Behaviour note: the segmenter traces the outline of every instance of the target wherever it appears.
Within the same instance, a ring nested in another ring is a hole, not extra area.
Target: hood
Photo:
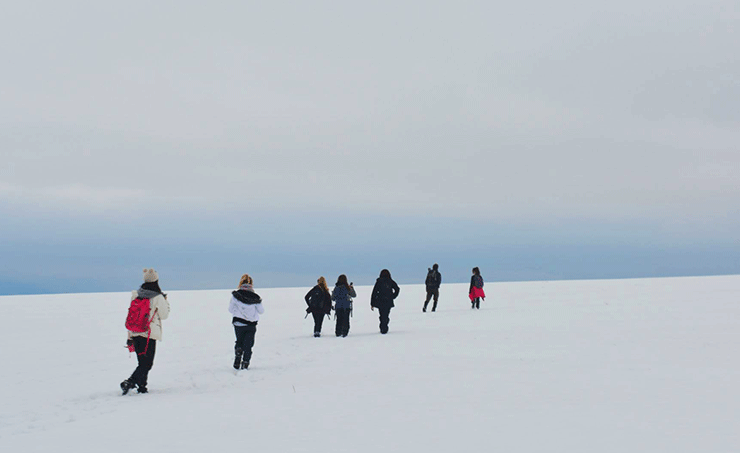
[[[255,293],[251,291],[241,289],[232,292],[233,297],[240,302],[249,305],[258,304],[262,302],[260,296]]]
[[[161,295],[163,294],[155,291],[139,288],[137,291],[137,297],[144,299],[150,299],[150,300],[157,296]]]

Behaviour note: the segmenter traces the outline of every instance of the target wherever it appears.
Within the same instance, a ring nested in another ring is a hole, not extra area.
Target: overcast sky
[[[0,14],[0,230],[0,293],[124,290],[139,284],[141,267],[159,267],[163,285],[173,289],[228,288],[245,272],[255,275],[258,286],[311,286],[322,273],[332,282],[341,271],[357,282],[368,283],[386,266],[400,282],[422,282],[427,267],[438,261],[448,281],[466,281],[472,266],[479,265],[488,281],[563,278],[597,278],[740,273],[740,7],[736,1],[586,1],[242,2],[71,2],[10,2]]]

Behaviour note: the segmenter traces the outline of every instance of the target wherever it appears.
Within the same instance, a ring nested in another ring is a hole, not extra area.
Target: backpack
[[[309,300],[309,307],[316,309],[323,309],[325,295],[323,290],[313,291]]]
[[[479,288],[483,288],[484,283],[483,282],[482,276],[478,275],[474,275],[472,281],[474,287]]]
[[[151,333],[151,323],[150,314],[151,306],[150,299],[138,297],[131,301],[125,325],[126,329],[130,331],[140,333],[147,332],[147,342],[143,352],[138,353],[138,355],[146,355]]]
[[[133,301],[132,299],[125,324],[126,329],[130,331],[140,333],[150,331],[150,313],[151,307],[149,299],[136,297]]]
[[[436,271],[432,269],[430,269],[427,276],[425,281],[425,285],[429,287],[434,287],[438,286],[438,277],[439,273]]]

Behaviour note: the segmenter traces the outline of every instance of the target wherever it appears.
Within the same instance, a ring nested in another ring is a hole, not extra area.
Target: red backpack
[[[146,298],[140,298],[138,297],[131,301],[125,325],[126,329],[130,331],[139,333],[149,331],[151,320],[149,319],[151,306],[150,305],[150,300]]]
[[[148,349],[148,345],[151,333],[151,329],[150,325],[152,321],[150,318],[150,312],[151,308],[150,299],[138,297],[131,301],[125,325],[127,330],[138,333],[148,332],[147,339],[147,343],[144,352],[138,354],[141,355],[145,355]]]

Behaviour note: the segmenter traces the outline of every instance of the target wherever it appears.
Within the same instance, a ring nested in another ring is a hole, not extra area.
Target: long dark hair
[[[336,284],[336,286],[344,286],[348,288],[349,288],[349,285],[347,277],[345,274],[341,274],[338,278]]]
[[[478,267],[474,267],[472,270],[473,274],[478,275],[480,275],[480,271]]]
[[[158,281],[153,281],[155,282],[146,282],[141,285],[141,289],[148,290],[156,292],[160,294],[164,294],[159,286]]]

